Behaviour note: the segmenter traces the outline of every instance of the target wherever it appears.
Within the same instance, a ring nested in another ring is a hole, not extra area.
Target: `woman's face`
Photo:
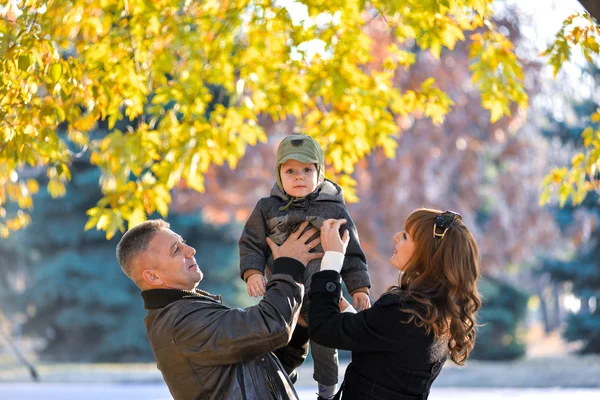
[[[414,243],[411,236],[405,231],[401,231],[394,235],[393,238],[396,243],[394,251],[392,256],[390,259],[390,263],[397,269],[403,272],[405,268],[408,261],[414,253]]]

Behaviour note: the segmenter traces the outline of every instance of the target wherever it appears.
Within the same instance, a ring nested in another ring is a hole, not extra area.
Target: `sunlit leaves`
[[[166,217],[171,200],[169,192],[181,182],[198,191],[205,191],[204,176],[211,164],[236,166],[248,147],[267,140],[260,119],[282,120],[293,116],[300,130],[315,137],[322,145],[333,173],[344,187],[349,201],[356,200],[352,175],[356,164],[375,148],[382,148],[387,156],[394,156],[399,117],[430,118],[439,125],[454,102],[430,79],[424,79],[420,87],[400,90],[394,83],[397,71],[410,68],[415,62],[414,44],[438,57],[444,49],[450,51],[472,31],[490,24],[490,0],[411,0],[400,2],[378,1],[374,2],[305,0],[294,3],[307,14],[299,20],[287,3],[245,0],[185,2],[174,0],[108,2],[103,0],[9,2],[0,23],[0,135],[2,139],[0,180],[23,188],[23,167],[48,170],[48,189],[52,196],[64,196],[72,157],[84,156],[100,168],[103,197],[91,211],[86,229],[103,229],[110,238],[119,230],[139,223],[155,211]],[[484,30],[473,52],[475,80],[482,93],[483,106],[492,112],[492,121],[510,113],[511,104],[525,105],[520,67],[507,40]],[[27,220],[23,211],[33,205],[30,194],[13,188],[10,197],[8,185],[0,199],[0,231],[5,232],[23,226],[11,221],[18,217],[23,225]],[[381,67],[373,64],[371,29],[376,22],[390,35],[389,53]],[[22,214],[6,217],[6,202],[16,202]],[[103,131],[92,134],[99,125]]]
[[[540,205],[546,204],[551,200],[553,195],[557,197],[562,208],[570,198],[573,205],[577,205],[581,204],[589,192],[593,190],[600,192],[600,125],[597,124],[600,119],[600,108],[591,116],[591,121],[595,123],[596,128],[590,126],[583,131],[582,136],[584,140],[584,151],[575,155],[572,159],[570,168],[555,168],[551,172],[545,179],[543,183],[544,188],[540,200]]]
[[[511,105],[515,103],[524,110],[527,106],[528,97],[523,86],[523,74],[522,67],[513,51],[513,45],[505,36],[498,32],[492,31],[488,31],[471,35],[470,55],[472,62],[470,66],[473,82],[481,92],[482,106],[490,112],[490,121],[495,122],[503,116],[511,114]]]
[[[540,205],[546,204],[556,195],[562,208],[570,198],[573,205],[581,204],[589,192],[594,190],[600,193],[600,108],[590,118],[590,124],[582,133],[584,148],[583,152],[577,154],[572,160],[570,169],[562,168],[553,170],[546,178],[543,184],[543,190],[540,199]],[[573,48],[579,46],[588,62],[594,64],[598,61],[600,37],[600,24],[596,23],[588,13],[570,15],[563,23],[563,27],[557,34],[554,42],[541,54],[548,57],[548,62],[552,66],[555,77],[565,62],[570,60]]]
[[[75,61],[67,56],[61,57],[49,35],[45,34],[39,23],[44,10],[35,2],[26,2],[21,10],[16,2],[7,2],[0,20],[0,134],[0,233],[4,236],[27,225],[29,217],[25,211],[33,206],[31,195],[38,191],[37,181],[21,177],[17,171],[24,166],[48,166],[48,189],[53,196],[65,195],[65,182],[71,177],[68,166],[71,157],[67,143],[56,134],[57,125],[66,120],[72,121],[78,116],[79,110],[71,107],[69,103],[70,97],[77,97],[76,92],[82,89],[80,71],[75,66]],[[9,202],[16,202],[19,208],[13,216],[6,208]]]
[[[595,22],[589,13],[585,12],[571,15],[563,21],[563,25],[557,34],[555,40],[541,55],[548,57],[548,62],[553,68],[555,77],[565,62],[569,61],[571,57],[573,48],[579,46],[581,50],[588,62],[593,63],[593,55],[598,55],[600,50],[600,25]]]

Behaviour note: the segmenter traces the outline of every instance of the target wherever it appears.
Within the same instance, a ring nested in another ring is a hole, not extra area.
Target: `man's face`
[[[155,234],[149,244],[146,261],[153,269],[143,271],[144,280],[154,288],[168,288],[188,290],[194,290],[203,277],[203,274],[197,264],[194,256],[196,252],[194,248],[185,244],[181,236],[168,229],[164,229]]]
[[[280,175],[284,191],[289,195],[295,197],[304,197],[314,192],[317,187],[318,174],[315,164],[302,163],[296,160],[288,160],[280,166]]]

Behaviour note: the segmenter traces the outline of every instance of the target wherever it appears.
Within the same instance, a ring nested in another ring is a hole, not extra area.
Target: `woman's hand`
[[[330,251],[335,251],[344,254],[349,242],[349,232],[347,229],[341,238],[339,231],[341,226],[347,222],[345,219],[326,219],[321,226],[321,235],[320,235],[322,247],[325,252]]]
[[[279,246],[267,237],[267,243],[271,250],[274,259],[281,257],[288,257],[296,259],[306,266],[311,260],[318,259],[323,257],[323,253],[311,253],[310,250],[315,248],[321,241],[321,239],[317,237],[317,238],[308,243],[307,242],[314,234],[318,232],[316,228],[312,227],[303,233],[309,223],[305,221],[300,225],[298,229],[289,236],[281,246]]]

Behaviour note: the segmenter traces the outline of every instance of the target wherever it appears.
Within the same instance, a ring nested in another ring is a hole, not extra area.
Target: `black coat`
[[[411,315],[399,309],[404,308],[411,308],[411,304],[403,303],[398,293],[390,292],[384,295],[369,309],[356,314],[348,313],[340,313],[338,305],[341,293],[340,275],[334,271],[324,271],[314,274],[310,290],[311,305],[309,315],[309,337],[323,346],[352,351],[352,361],[346,372],[343,389],[342,399],[388,399],[407,400],[426,399],[432,382],[437,376],[448,354],[447,340],[435,339],[433,333],[427,334],[423,327],[418,327],[413,323],[405,323]]]

